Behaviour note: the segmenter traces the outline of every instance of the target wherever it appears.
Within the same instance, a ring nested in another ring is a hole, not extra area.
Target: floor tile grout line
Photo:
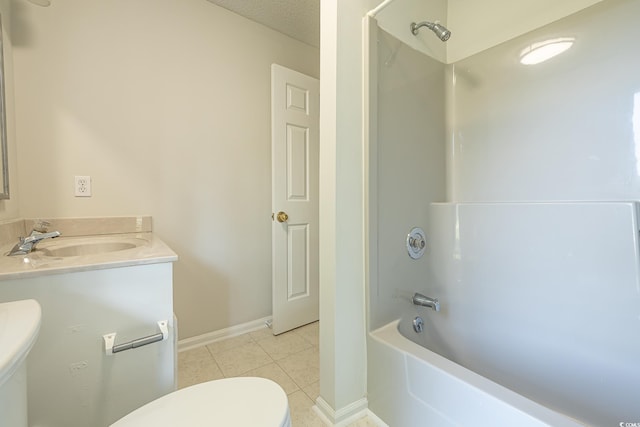
[[[310,349],[311,348],[315,347],[314,345],[310,344],[309,343],[309,347],[304,348],[300,350],[292,352],[293,353],[288,353],[284,356],[283,356],[278,359],[275,359],[274,357],[274,361],[276,360],[280,360],[295,354],[297,354]],[[271,357],[273,358],[273,356],[262,346],[258,343],[263,350]]]
[[[302,338],[308,347],[289,353],[277,360],[260,344],[261,340],[249,335],[242,338],[235,345],[215,354],[208,346],[206,350],[207,356],[206,360],[213,363],[222,377],[227,378],[246,376],[248,372],[261,369],[271,364],[278,368],[278,373],[271,373],[267,370],[255,373],[257,377],[261,374],[266,378],[277,376],[278,380],[272,379],[284,385],[286,381],[289,396],[297,396],[293,399],[300,402],[302,398],[313,406],[315,400],[311,395],[317,395],[319,384],[318,368],[307,369],[310,365],[307,361],[317,357],[315,353],[319,352],[318,340],[314,337],[314,333],[307,333],[303,334],[298,331],[292,331],[287,333],[295,334]],[[237,352],[237,347],[251,343],[258,345],[253,348],[260,349],[262,354],[266,356],[259,366],[231,376],[225,375],[215,355],[226,352],[233,355],[234,348]],[[297,377],[304,380],[305,373],[316,372],[316,380],[307,384],[308,377],[304,382],[304,386],[294,378],[284,366],[286,358],[298,355],[304,352],[309,352],[308,357],[300,355],[299,360],[301,365],[294,360],[290,367],[295,372],[296,363],[304,374]],[[319,419],[310,412],[312,408],[308,407],[298,407],[296,416],[292,411],[292,418],[303,422],[297,427],[305,427],[316,426]],[[194,359],[193,364],[199,363]],[[290,389],[296,387],[295,391]],[[313,361],[314,365],[318,362]],[[355,424],[350,426],[355,427]]]
[[[278,363],[278,361],[275,361],[276,364],[288,375],[300,390],[303,390],[304,387],[307,387],[314,383],[315,381],[312,382],[303,386],[292,377],[287,370],[287,369]]]
[[[296,330],[292,330],[284,334],[293,333],[302,338],[307,347],[301,349],[287,354],[281,358],[275,359],[272,355],[264,346],[260,344],[259,340],[251,336],[250,333],[242,334],[235,337],[226,338],[230,339],[244,336],[247,341],[240,342],[232,347],[230,347],[218,352],[213,352],[210,346],[212,344],[207,344],[203,345],[207,351],[208,359],[210,359],[215,363],[218,368],[220,368],[220,364],[216,356],[223,353],[228,352],[250,343],[256,344],[266,355],[273,363],[277,363],[282,369],[282,366],[278,362],[291,356],[310,350],[319,350],[318,346],[303,334]],[[216,341],[217,342],[222,342],[226,339]],[[307,327],[306,325],[301,328]]]

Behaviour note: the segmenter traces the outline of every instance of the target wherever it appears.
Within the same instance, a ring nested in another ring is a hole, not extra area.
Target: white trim
[[[335,413],[333,409],[321,396],[316,399],[316,404],[312,407],[316,414],[326,423],[324,424],[333,425],[332,419]]]
[[[186,351],[228,338],[259,330],[268,327],[267,325],[272,320],[271,316],[270,316],[248,322],[242,324],[196,336],[184,339],[178,341],[178,352]]]
[[[354,422],[363,417],[367,416],[370,411],[368,411],[368,401],[364,397],[336,411],[321,397],[316,398],[316,405],[313,406],[313,409],[323,422],[331,426],[338,427],[344,427]],[[377,421],[380,418],[375,417]],[[381,427],[385,427],[383,424]]]
[[[378,13],[380,12],[395,0],[385,0],[379,5],[367,13],[367,15],[373,18],[375,18]]]

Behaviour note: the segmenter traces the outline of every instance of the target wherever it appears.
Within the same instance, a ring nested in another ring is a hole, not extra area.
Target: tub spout
[[[439,302],[437,298],[431,298],[416,292],[412,298],[412,304],[431,308],[435,311],[440,311],[440,306]]]

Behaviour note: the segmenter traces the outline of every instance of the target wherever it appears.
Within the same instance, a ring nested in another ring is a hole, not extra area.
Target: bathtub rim
[[[426,363],[432,368],[451,377],[454,381],[466,384],[489,399],[496,400],[510,407],[526,416],[548,425],[556,427],[584,427],[588,425],[565,414],[557,412],[456,363],[412,341],[400,333],[399,326],[403,319],[397,319],[377,329],[369,332],[370,338],[401,353],[405,358],[409,358]]]

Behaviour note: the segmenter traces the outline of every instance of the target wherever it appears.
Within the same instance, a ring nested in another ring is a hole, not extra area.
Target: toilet
[[[27,388],[26,359],[37,338],[39,332],[41,319],[41,308],[36,300],[24,300],[6,303],[0,303],[0,427],[27,427]]]
[[[165,427],[183,426],[188,427],[211,427],[215,426],[236,427],[291,427],[287,396],[279,385],[269,379],[249,377],[238,377],[211,381],[188,387],[161,397],[137,409],[114,423],[110,427],[140,427],[144,426]]]
[[[135,410],[114,423],[111,427],[167,427],[171,426],[198,427],[220,426],[231,427],[291,427],[291,422],[287,397],[283,389],[273,381],[264,378],[238,377],[206,382],[182,389],[159,398]],[[24,300],[0,304],[0,427],[27,427],[27,374],[26,359],[38,336],[41,320],[41,308],[36,300]]]

